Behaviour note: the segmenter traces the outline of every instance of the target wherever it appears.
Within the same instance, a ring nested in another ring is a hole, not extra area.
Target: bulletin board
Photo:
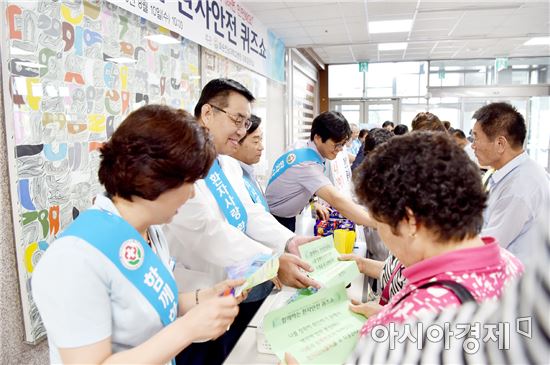
[[[200,93],[200,50],[198,45],[153,24],[110,3],[99,0],[60,1],[38,0],[34,1],[1,1],[3,35],[1,42],[2,68],[10,177],[18,269],[25,328],[25,341],[35,343],[46,334],[31,296],[31,279],[33,271],[41,256],[58,234],[77,217],[79,213],[91,205],[92,198],[102,190],[97,177],[100,145],[106,141],[128,113],[147,103],[161,103],[192,111]],[[160,44],[144,38],[154,34],[162,34],[177,40],[176,44]]]

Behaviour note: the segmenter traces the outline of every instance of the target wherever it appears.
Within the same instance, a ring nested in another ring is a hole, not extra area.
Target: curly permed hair
[[[411,209],[414,214],[417,224],[424,227],[433,233],[436,238],[444,242],[454,242],[474,237],[480,232],[483,222],[482,214],[485,207],[486,197],[477,168],[464,151],[445,134],[429,132],[416,132],[401,136],[397,136],[382,144],[369,154],[355,177],[356,193],[362,203],[368,208],[375,219],[390,225],[393,233],[397,234],[398,223],[407,218],[406,208]]]
[[[193,183],[207,174],[216,156],[215,148],[207,130],[198,124],[194,117],[186,111],[161,105],[147,105],[131,113],[114,132],[109,141],[101,147],[101,159],[98,175],[108,194],[130,200],[134,196],[150,200],[154,200],[165,191],[179,187],[184,183]]]

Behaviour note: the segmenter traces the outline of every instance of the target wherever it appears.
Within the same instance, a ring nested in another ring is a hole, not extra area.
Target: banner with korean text
[[[106,0],[128,11],[163,27],[216,52],[265,76],[280,82],[284,81],[284,60],[285,48],[284,43],[271,32],[244,7],[234,0]]]

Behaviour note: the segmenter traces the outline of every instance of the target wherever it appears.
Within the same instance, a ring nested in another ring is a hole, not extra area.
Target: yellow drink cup
[[[352,231],[340,229],[336,229],[334,232],[334,244],[337,251],[342,254],[349,254],[353,252],[353,247],[354,247],[356,232]]]

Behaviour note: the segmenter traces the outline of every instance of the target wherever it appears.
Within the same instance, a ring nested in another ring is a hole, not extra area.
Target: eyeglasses
[[[336,143],[332,142],[332,140],[331,139],[331,143],[332,145],[334,150],[341,149],[339,150],[343,149],[348,142],[348,140],[342,141],[344,142]]]
[[[211,107],[217,110],[226,114],[229,118],[234,123],[236,127],[240,128],[244,127],[245,131],[249,129],[252,123],[250,119],[246,117],[239,114],[234,114],[226,111],[214,105],[210,104],[209,104]]]

